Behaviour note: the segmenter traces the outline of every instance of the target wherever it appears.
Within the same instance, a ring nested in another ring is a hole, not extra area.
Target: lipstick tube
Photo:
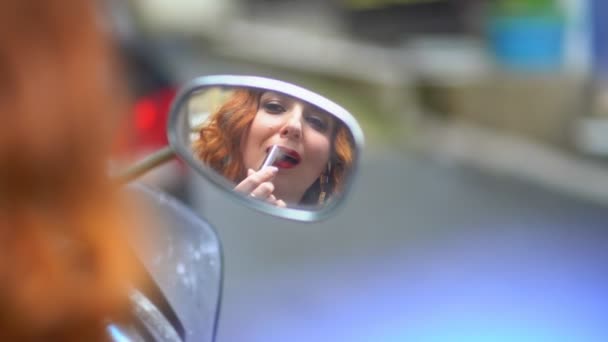
[[[283,152],[279,146],[277,145],[272,145],[266,157],[261,165],[258,170],[258,171],[267,166],[272,166],[277,160],[283,156]]]

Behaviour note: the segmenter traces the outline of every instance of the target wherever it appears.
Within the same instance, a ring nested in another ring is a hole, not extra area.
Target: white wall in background
[[[236,11],[235,0],[134,0],[135,3],[147,27],[155,31],[166,31],[207,36],[208,35],[215,35],[217,30],[221,28],[223,24],[230,20]]]

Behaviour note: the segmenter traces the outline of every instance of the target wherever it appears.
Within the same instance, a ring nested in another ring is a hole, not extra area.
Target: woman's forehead
[[[303,102],[289,95],[284,94],[279,92],[271,91],[263,91],[262,94],[262,98],[276,98],[288,101],[297,102]]]

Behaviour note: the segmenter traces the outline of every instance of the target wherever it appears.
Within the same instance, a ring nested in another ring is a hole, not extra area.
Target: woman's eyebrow
[[[295,101],[294,99],[289,96],[278,93],[276,92],[268,91],[263,93],[262,98],[277,98],[281,100],[286,100],[291,102]]]

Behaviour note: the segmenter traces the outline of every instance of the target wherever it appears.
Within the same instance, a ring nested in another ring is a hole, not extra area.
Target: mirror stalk
[[[141,176],[150,170],[156,167],[169,161],[175,157],[175,153],[171,146],[166,146],[141,160],[137,162],[133,165],[113,176],[116,181],[120,183],[127,183]]]

